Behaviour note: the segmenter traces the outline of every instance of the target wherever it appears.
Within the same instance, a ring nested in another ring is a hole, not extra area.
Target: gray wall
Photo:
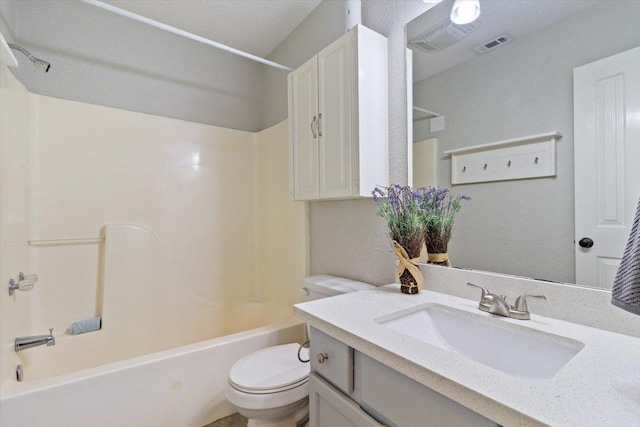
[[[371,200],[319,202],[309,203],[311,274],[328,273],[361,280],[380,285],[394,282],[394,259],[382,220],[375,215],[375,203]],[[389,38],[389,128],[390,176],[392,182],[406,183],[407,159],[406,142],[407,134],[405,44],[404,25],[427,9],[427,5],[420,0],[387,1],[375,0],[362,0],[362,20],[364,25]],[[296,68],[344,33],[344,1],[329,1],[325,0],[298,28],[273,51],[269,58]],[[263,71],[263,127],[287,118],[286,77]]]
[[[455,186],[454,192],[470,195],[474,199],[466,204],[459,216],[449,250],[454,265],[558,281],[575,283],[573,145],[573,85],[572,73],[574,68],[640,45],[640,1],[623,1],[612,7],[612,1],[580,13],[540,31],[415,85],[414,90],[414,104],[445,114],[446,130],[429,135],[427,120],[418,122],[414,129],[414,142],[433,137],[438,138],[438,182],[440,186],[450,187],[450,159],[445,157],[442,151],[559,130],[564,136],[557,145],[557,177],[549,178]]]
[[[15,13],[14,40],[53,65],[48,75],[38,71],[21,55],[16,55],[21,63],[16,75],[31,92],[62,98],[248,131],[260,131],[261,94],[261,64],[185,39],[76,1],[3,1],[0,10],[3,20],[12,21],[11,14]]]
[[[325,0],[268,55],[267,59],[277,62],[292,68],[297,68],[303,64],[321,50],[340,37],[345,32],[345,0]],[[262,66],[262,128],[268,128],[286,119],[288,114],[287,77],[288,73],[266,66]]]
[[[16,3],[12,1],[0,1],[0,31],[8,42],[14,42],[15,17],[15,9]]]

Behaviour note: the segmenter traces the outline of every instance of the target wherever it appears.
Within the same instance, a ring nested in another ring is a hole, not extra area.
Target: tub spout
[[[15,339],[14,348],[16,352],[18,352],[30,348],[42,345],[50,346],[55,345],[55,339],[52,333],[53,329],[52,327],[49,331],[49,335],[43,335],[23,337],[19,337]]]

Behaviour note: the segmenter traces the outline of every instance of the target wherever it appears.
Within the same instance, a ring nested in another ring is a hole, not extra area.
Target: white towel
[[[611,303],[618,307],[635,314],[640,315],[640,200],[627,245],[612,288],[612,298]]]
[[[99,330],[101,329],[101,317],[94,317],[92,318],[86,319],[74,322],[72,324],[69,329],[71,335],[75,335]]]

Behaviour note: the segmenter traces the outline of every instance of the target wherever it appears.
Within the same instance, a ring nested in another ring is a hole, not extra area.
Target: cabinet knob
[[[322,364],[329,358],[328,354],[324,353],[318,353],[317,355],[317,359],[318,363]]]

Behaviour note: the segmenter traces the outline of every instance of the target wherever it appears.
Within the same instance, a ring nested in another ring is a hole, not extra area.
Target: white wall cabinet
[[[323,50],[288,76],[289,108],[290,196],[292,200],[311,200],[368,197],[376,185],[388,186],[388,126],[387,39],[364,26],[356,25],[346,34]]]

